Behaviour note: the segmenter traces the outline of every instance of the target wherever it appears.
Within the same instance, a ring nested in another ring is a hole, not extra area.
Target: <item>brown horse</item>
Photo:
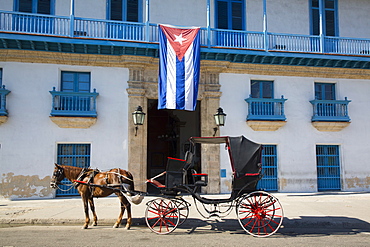
[[[57,186],[65,177],[73,183],[74,183],[82,199],[84,207],[85,217],[85,224],[83,225],[83,229],[87,229],[90,221],[88,208],[89,204],[94,217],[93,226],[97,226],[97,217],[94,204],[93,197],[105,197],[114,193],[119,197],[121,205],[121,212],[116,222],[113,227],[116,228],[120,226],[125,209],[127,209],[127,223],[125,228],[129,229],[132,222],[131,205],[125,194],[122,190],[134,191],[134,186],[133,177],[131,173],[125,170],[117,168],[109,170],[108,172],[101,172],[91,169],[87,169],[71,166],[55,164],[54,171],[50,186],[55,189],[59,187]],[[132,202],[139,204],[143,198],[132,198]],[[96,185],[97,186],[92,186],[81,183],[75,183],[76,180]],[[126,193],[130,199],[130,193]]]

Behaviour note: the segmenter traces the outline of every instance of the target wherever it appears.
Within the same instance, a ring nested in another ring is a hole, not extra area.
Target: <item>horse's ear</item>
[[[54,163],[56,167],[61,168],[59,167],[61,166],[56,163]]]

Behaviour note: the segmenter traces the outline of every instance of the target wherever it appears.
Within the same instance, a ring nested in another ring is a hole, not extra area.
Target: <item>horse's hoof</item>
[[[84,225],[82,228],[83,229],[87,229],[89,227]]]
[[[97,226],[98,224],[97,223],[93,223],[92,226]]]
[[[116,224],[112,227],[115,228],[119,228],[119,224]]]
[[[130,226],[127,226],[123,229],[127,230],[130,230]]]

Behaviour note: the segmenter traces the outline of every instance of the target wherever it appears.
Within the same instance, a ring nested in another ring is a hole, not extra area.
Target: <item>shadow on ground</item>
[[[285,218],[281,227],[274,236],[297,236],[340,235],[351,235],[366,232],[370,233],[370,223],[355,218],[345,217],[325,217],[301,216],[300,218],[292,219]],[[241,227],[237,219],[231,219],[217,220],[215,219],[209,220],[189,218],[175,230],[180,229],[185,230],[187,234],[196,234],[224,232],[230,232],[230,234],[247,234]],[[146,226],[144,217],[139,219],[135,219],[136,224]]]

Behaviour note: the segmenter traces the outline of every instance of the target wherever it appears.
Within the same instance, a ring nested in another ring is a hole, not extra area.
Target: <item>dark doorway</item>
[[[147,158],[147,177],[151,178],[161,173],[166,170],[167,157],[171,157],[183,159],[187,150],[188,150],[190,146],[188,141],[191,136],[200,136],[200,101],[198,101],[196,111],[170,110],[165,109],[161,110],[157,110],[158,100],[148,99],[148,115]],[[148,192],[158,191],[152,185],[148,184]],[[164,184],[164,176],[156,179],[160,182]],[[200,160],[199,157],[195,157],[195,160]],[[200,154],[195,155],[200,156]]]

